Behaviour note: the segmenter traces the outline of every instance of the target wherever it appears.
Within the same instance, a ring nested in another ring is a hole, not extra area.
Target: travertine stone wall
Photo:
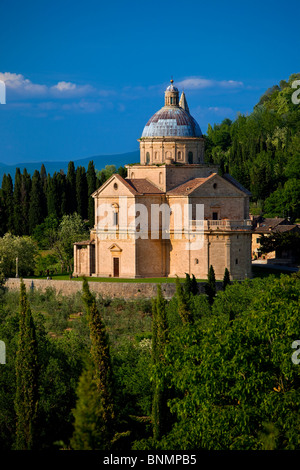
[[[134,299],[135,298],[151,298],[157,295],[157,285],[154,283],[142,283],[102,282],[90,282],[89,285],[91,292],[102,295],[103,297],[114,298]],[[52,288],[66,296],[74,294],[82,289],[82,281],[68,281],[33,279],[25,279],[23,280],[27,290],[32,288],[44,291],[48,288]],[[174,283],[161,283],[163,296],[168,299],[174,295],[176,287]],[[20,289],[20,280],[15,278],[9,278],[6,282],[5,287],[9,289]],[[204,293],[204,283],[198,283],[199,291]],[[217,283],[217,289],[221,290],[221,283]]]

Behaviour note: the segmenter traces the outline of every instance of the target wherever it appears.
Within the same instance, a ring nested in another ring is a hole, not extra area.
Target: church
[[[90,233],[90,239],[74,243],[74,276],[86,276],[132,278],[185,277],[185,273],[194,274],[197,279],[206,279],[210,265],[214,268],[216,279],[222,279],[226,267],[232,280],[240,280],[251,276],[251,249],[252,225],[249,215],[250,192],[228,174],[220,174],[218,166],[204,163],[205,142],[200,127],[190,113],[185,93],[180,93],[171,80],[171,84],[166,88],[163,107],[148,120],[139,139],[140,149],[140,163],[127,165],[127,178],[115,174],[92,194],[95,205],[95,225]]]

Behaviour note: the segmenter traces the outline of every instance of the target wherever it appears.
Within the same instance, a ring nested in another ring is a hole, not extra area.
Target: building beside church
[[[139,141],[140,145],[140,164],[127,165],[127,178],[115,174],[93,193],[95,204],[95,225],[88,240],[74,244],[74,275],[129,278],[152,277],[185,277],[185,273],[194,274],[197,279],[206,279],[211,264],[214,268],[217,279],[223,279],[225,267],[229,270],[231,279],[243,279],[251,276],[251,248],[252,224],[249,218],[249,192],[228,174],[220,175],[218,166],[204,163],[205,142],[200,127],[190,113],[184,91],[179,100],[179,93],[172,80],[165,92],[165,105],[148,120]]]

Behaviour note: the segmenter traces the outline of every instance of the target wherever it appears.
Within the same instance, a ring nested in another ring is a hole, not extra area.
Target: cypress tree
[[[224,290],[225,290],[228,284],[229,286],[230,282],[230,275],[229,271],[226,266],[223,279],[223,285],[222,283],[223,289]]]
[[[208,275],[208,279],[206,284],[205,285],[205,291],[208,297],[208,300],[209,302],[211,306],[214,301],[214,300],[216,293],[216,287],[215,274],[212,264],[209,269]]]
[[[30,204],[31,182],[31,178],[29,174],[26,169],[27,168],[24,168],[21,180],[21,200],[22,214],[23,234],[25,235],[29,235],[29,211]]]
[[[13,214],[13,183],[10,174],[4,174],[2,182],[2,191],[3,213],[3,226],[4,232],[13,232],[14,227]]]
[[[94,227],[94,201],[91,195],[96,189],[96,174],[93,161],[89,161],[88,168],[86,176],[87,176],[88,198],[88,218],[90,227]]]
[[[197,295],[199,293],[197,280],[196,279],[193,273],[191,281],[191,292],[193,295]]]
[[[193,319],[189,308],[188,302],[188,298],[184,290],[181,285],[179,278],[177,276],[176,281],[176,294],[178,309],[178,313],[181,319],[183,324],[187,323],[191,323]]]
[[[86,173],[85,168],[81,166],[79,166],[76,171],[76,191],[77,207],[77,211],[79,214],[83,219],[87,219],[88,211],[88,193]]]
[[[23,219],[21,199],[22,182],[22,178],[21,173],[19,168],[16,168],[15,177],[14,189],[13,196],[13,223],[14,227],[13,231],[14,235],[18,235],[19,236],[24,234],[24,230]]]
[[[155,440],[159,440],[164,433],[167,432],[168,425],[169,411],[167,404],[168,394],[168,389],[166,384],[166,380],[164,376],[164,366],[165,360],[164,355],[165,349],[168,339],[168,331],[165,300],[162,295],[161,286],[157,285],[157,295],[152,304],[152,361],[154,368],[154,385],[152,407],[153,436]]]
[[[76,187],[76,175],[75,166],[73,161],[70,161],[68,165],[68,169],[66,179],[66,184],[67,206],[67,214],[71,214],[77,211]]]
[[[184,291],[186,296],[188,297],[190,295],[191,291],[191,278],[189,274],[185,272],[186,276],[184,284]]]
[[[32,184],[30,196],[29,217],[29,231],[31,235],[34,230],[35,226],[41,224],[43,220],[43,198],[41,182],[40,174],[38,170],[35,170],[34,174],[32,178]]]
[[[91,347],[91,362],[83,373],[77,392],[78,394],[78,399],[74,413],[75,419],[74,432],[71,444],[75,450],[81,450],[86,446],[95,449],[106,450],[111,447],[111,443],[114,433],[114,408],[112,394],[112,379],[111,364],[108,337],[102,317],[101,313],[97,308],[95,296],[90,292],[87,280],[83,280],[83,300],[86,306],[90,331]],[[86,377],[89,377],[89,384],[85,385]],[[87,394],[89,398],[90,405],[87,401]]]
[[[19,332],[18,347],[16,355],[16,393],[15,400],[16,422],[16,437],[15,448],[18,450],[29,450],[33,449],[35,445],[36,429],[36,423],[38,404],[38,389],[37,382],[38,366],[36,334],[30,307],[27,298],[25,286],[21,279],[19,320]]]
[[[53,181],[53,177],[51,177],[48,173],[47,180],[47,189],[46,193],[47,207],[47,213],[49,217],[52,213],[57,219],[57,204],[56,199],[55,184]]]

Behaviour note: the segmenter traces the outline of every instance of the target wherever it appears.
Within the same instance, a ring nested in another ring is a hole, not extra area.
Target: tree
[[[209,269],[208,275],[208,279],[206,284],[205,285],[205,291],[208,298],[210,304],[213,304],[215,296],[216,296],[216,285],[215,274],[213,266],[211,265]]]
[[[79,166],[76,171],[76,190],[77,210],[78,214],[84,219],[87,219],[88,213],[88,192],[86,172],[84,167],[80,166]]]
[[[56,252],[60,259],[62,266],[68,266],[69,270],[72,271],[73,249],[73,244],[77,241],[87,240],[88,236],[87,228],[79,214],[75,213],[69,215],[64,215],[59,225],[57,235],[57,239],[54,244],[54,248]]]
[[[186,296],[189,297],[189,296],[191,292],[191,278],[189,274],[185,272],[186,276],[184,284],[184,291]]]
[[[222,283],[223,290],[225,290],[228,284],[229,286],[230,282],[230,274],[228,269],[226,266],[223,279],[223,285]]]
[[[187,323],[192,322],[192,316],[190,310],[189,311],[188,297],[185,292],[181,285],[179,278],[177,276],[176,281],[176,294],[178,313],[181,319],[183,324]]]
[[[154,440],[159,440],[168,428],[167,426],[168,422],[169,412],[167,405],[168,391],[164,376],[164,357],[165,349],[168,339],[168,329],[165,304],[160,285],[157,285],[157,297],[154,299],[152,309],[152,358],[154,374],[153,381],[153,391],[152,414],[153,436]]]
[[[94,226],[94,200],[91,196],[91,195],[96,189],[96,174],[94,165],[93,161],[90,161],[88,165],[87,173],[87,177],[88,199],[88,214],[89,226],[92,227]]]
[[[39,225],[43,220],[45,214],[43,212],[43,194],[40,175],[39,171],[35,169],[32,179],[32,184],[30,196],[29,217],[29,231],[31,235],[36,225]]]
[[[13,232],[16,235],[24,235],[23,219],[22,215],[21,194],[22,180],[21,173],[19,168],[16,168],[15,176],[15,180],[13,196],[13,223],[14,227]]]
[[[87,280],[83,279],[83,298],[86,308],[90,330],[91,348],[90,362],[84,371],[79,382],[78,392],[78,398],[74,415],[75,419],[73,436],[71,442],[72,448],[76,450],[90,449],[107,450],[111,448],[115,427],[115,420],[114,407],[112,393],[112,379],[111,362],[108,337],[101,313],[97,307],[96,299],[90,292]]]
[[[21,181],[21,201],[22,217],[23,235],[29,235],[29,212],[30,202],[31,184],[32,186],[31,178],[29,174],[26,169],[27,168],[24,168]]]
[[[199,293],[197,280],[196,279],[193,273],[191,283],[191,292],[194,296],[198,294]]]
[[[67,214],[71,214],[77,211],[76,187],[76,173],[75,166],[73,161],[70,161],[68,165],[68,169],[66,179],[66,191],[68,196],[67,199]]]
[[[290,258],[292,257],[296,262],[300,262],[300,232],[292,231],[283,233],[279,232],[275,232],[267,236],[261,237],[260,241],[261,245],[260,250],[263,253],[267,253],[275,251],[277,256],[280,258],[284,253]]]
[[[29,304],[27,298],[25,286],[21,279],[20,304],[19,329],[19,334],[18,347],[16,355],[16,396],[15,400],[16,420],[16,441],[15,446],[17,450],[32,450],[35,445],[37,412],[38,408],[38,383],[37,379],[38,371],[37,346],[35,328]]]
[[[171,333],[165,356],[168,360],[165,367],[165,373],[176,390],[176,398],[169,402],[170,409],[177,419],[170,432],[161,439],[156,448],[164,450],[182,449],[186,450],[199,449],[207,450],[242,449],[254,450],[270,448],[277,449],[299,449],[299,431],[300,419],[297,410],[300,404],[299,385],[299,369],[291,359],[293,352],[291,346],[295,338],[300,338],[299,313],[299,278],[285,275],[277,279],[273,276],[263,279],[248,280],[228,286],[226,290],[219,293],[212,307],[213,314],[207,323],[203,322],[197,325],[186,325]],[[234,321],[229,321],[230,310],[237,312]]]
[[[10,174],[4,174],[3,176],[1,192],[1,201],[2,223],[2,234],[9,232],[13,232],[14,227],[13,214],[13,183]]]
[[[0,270],[6,277],[15,276],[16,272],[16,258],[18,258],[18,270],[20,276],[26,276],[33,273],[35,264],[35,257],[37,253],[37,247],[35,242],[28,236],[19,237],[6,233],[0,240]]]

